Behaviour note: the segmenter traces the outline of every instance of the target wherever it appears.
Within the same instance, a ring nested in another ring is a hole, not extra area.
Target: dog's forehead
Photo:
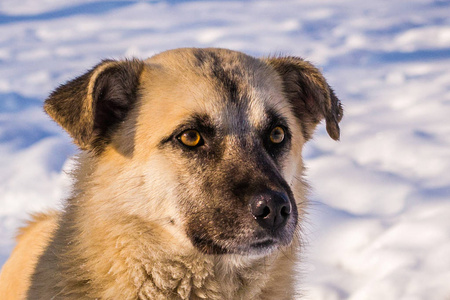
[[[282,111],[287,106],[282,92],[281,81],[273,69],[260,60],[239,52],[221,49],[180,49],[162,53],[147,60],[147,71],[143,78],[144,97],[152,98],[143,101],[148,111],[157,111],[160,117],[164,116],[165,124],[169,123],[174,127],[194,115],[205,115],[212,119],[213,121],[231,129],[248,126],[255,127],[261,127],[267,118],[268,111]]]

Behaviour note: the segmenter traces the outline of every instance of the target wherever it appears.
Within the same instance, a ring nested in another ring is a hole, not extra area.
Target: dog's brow
[[[194,128],[201,129],[214,130],[214,125],[211,119],[208,115],[204,114],[194,114],[189,118],[182,123],[179,127],[194,126]]]
[[[215,131],[215,127],[211,119],[208,115],[204,114],[194,114],[189,117],[183,121],[177,126],[175,128],[170,135],[165,137],[161,140],[160,145],[161,146],[168,142],[175,136],[186,130],[190,129],[194,129],[198,130],[203,133],[205,133],[209,135],[213,135]]]
[[[267,117],[262,125],[263,129],[270,129],[278,125],[282,125],[287,128],[288,127],[288,123],[286,119],[279,113],[273,109],[267,109],[266,114]]]

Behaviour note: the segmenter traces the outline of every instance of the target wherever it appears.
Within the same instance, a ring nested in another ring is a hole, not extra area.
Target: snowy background
[[[13,236],[18,226],[22,225],[28,213],[59,206],[71,183],[64,170],[70,170],[70,156],[77,152],[67,135],[42,112],[42,102],[56,86],[84,72],[104,58],[147,57],[167,49],[186,46],[205,47],[209,46],[230,48],[258,56],[280,53],[301,56],[318,65],[345,105],[341,142],[332,142],[321,125],[316,136],[305,150],[308,178],[312,185],[310,213],[305,223],[308,244],[303,254],[302,273],[298,281],[306,299],[374,299],[381,300],[450,299],[450,0],[367,1],[350,0],[234,1],[180,1],[0,0],[0,266],[5,262],[14,244]]]

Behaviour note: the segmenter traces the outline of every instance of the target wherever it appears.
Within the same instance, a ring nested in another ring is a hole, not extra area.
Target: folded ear
[[[139,80],[144,65],[143,61],[135,60],[119,61],[105,60],[85,74],[57,88],[45,102],[44,107],[45,111],[71,135],[77,145],[82,149],[100,151],[110,140],[111,134],[126,117],[128,112],[133,106],[138,96]]]
[[[278,58],[269,58],[265,60],[279,73],[283,81],[284,92],[293,106],[296,115],[299,119],[304,128],[304,134],[306,140],[310,139],[316,126],[322,119],[326,119],[326,128],[329,136],[335,140],[339,140],[340,134],[340,129],[338,124],[343,116],[343,111],[341,103],[332,90],[319,70],[310,63],[298,57],[282,57]]]

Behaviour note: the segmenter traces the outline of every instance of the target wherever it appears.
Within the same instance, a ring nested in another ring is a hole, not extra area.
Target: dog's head
[[[129,216],[134,216],[150,224],[156,222],[176,235],[187,237],[198,251],[210,254],[263,254],[291,242],[298,226],[298,216],[303,210],[305,185],[302,179],[302,146],[311,136],[317,124],[325,118],[328,133],[336,141],[339,137],[339,122],[342,117],[341,104],[319,71],[308,62],[295,57],[257,59],[238,52],[221,49],[179,49],[162,53],[144,61],[104,61],[82,76],[58,88],[45,103],[46,112],[68,131],[80,148],[89,151],[96,162],[97,176],[110,178],[97,185],[110,185],[109,194],[111,199],[103,200],[104,206]]]

